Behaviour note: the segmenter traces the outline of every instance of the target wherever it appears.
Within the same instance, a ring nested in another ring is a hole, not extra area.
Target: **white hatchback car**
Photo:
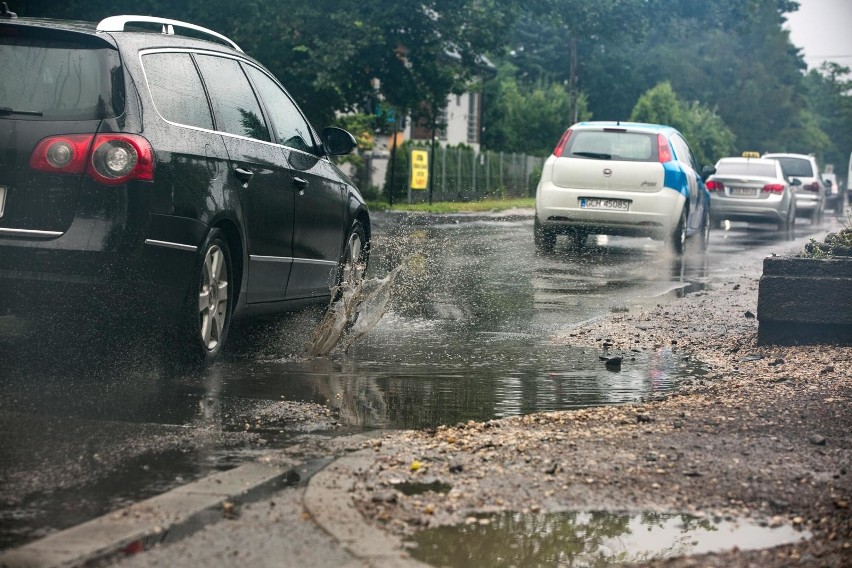
[[[710,196],[703,181],[716,170],[706,165],[702,173],[684,137],[672,127],[660,125],[616,122],[585,122],[573,125],[561,138],[552,155],[546,160],[537,189],[534,238],[537,249],[543,251],[552,250],[559,234],[570,235],[576,246],[582,246],[588,234],[643,236],[669,241],[678,255],[683,252],[687,237],[698,236],[702,250],[707,247],[710,225],[709,212]]]

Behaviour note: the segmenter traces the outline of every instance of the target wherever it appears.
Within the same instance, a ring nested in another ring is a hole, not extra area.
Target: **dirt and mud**
[[[427,528],[473,522],[474,515],[504,511],[537,512],[585,510],[684,512],[699,518],[749,520],[766,526],[789,525],[813,536],[806,541],[766,549],[647,560],[640,565],[657,566],[769,567],[794,566],[839,567],[852,565],[852,346],[758,346],[756,312],[759,275],[751,269],[723,284],[647,310],[615,314],[550,339],[557,342],[599,350],[601,363],[618,356],[624,369],[635,351],[668,350],[700,361],[709,373],[667,398],[637,404],[539,414],[411,432],[390,433],[372,442],[375,463],[360,475],[352,497],[370,522],[402,538]],[[412,482],[442,489],[409,495],[399,489]]]

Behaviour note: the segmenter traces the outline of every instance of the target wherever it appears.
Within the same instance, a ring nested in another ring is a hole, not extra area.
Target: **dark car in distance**
[[[318,135],[278,79],[225,36],[189,23],[143,16],[113,16],[97,24],[20,18],[0,18],[0,213],[0,315],[71,309],[75,301],[97,298],[110,311],[129,311],[157,317],[174,347],[198,360],[213,360],[221,353],[233,317],[282,312],[329,299],[341,281],[356,282],[366,267],[370,240],[370,215],[358,190],[330,158],[352,152],[357,142],[344,130],[328,127]]]

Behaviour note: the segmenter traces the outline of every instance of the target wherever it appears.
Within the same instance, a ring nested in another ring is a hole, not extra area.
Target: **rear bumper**
[[[105,231],[102,223],[95,220],[77,220],[65,234],[55,238],[0,235],[0,315],[9,314],[23,315],[46,311],[66,310],[88,305],[112,311],[143,309],[151,315],[176,312],[183,306],[196,262],[196,246],[171,240],[161,231],[158,239],[122,235],[117,231]],[[197,222],[184,220],[192,225]]]
[[[785,220],[790,204],[788,199],[776,196],[771,196],[761,199],[743,199],[712,196],[710,203],[711,218],[715,220],[725,219],[749,221],[779,222]]]
[[[666,188],[653,193],[645,192],[609,191],[563,188],[547,183],[538,188],[536,200],[536,214],[542,226],[561,232],[580,230],[592,233],[632,236],[648,236],[659,239],[667,238],[675,230],[686,198],[679,192]],[[580,200],[584,197],[629,200],[629,210],[605,210],[580,208]]]

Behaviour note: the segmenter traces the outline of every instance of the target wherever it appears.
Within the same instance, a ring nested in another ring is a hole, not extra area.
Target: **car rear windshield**
[[[650,133],[629,132],[617,130],[577,130],[572,133],[562,153],[562,157],[571,157],[593,159],[639,161],[657,161],[657,135]]]
[[[775,164],[770,163],[742,162],[730,162],[720,161],[717,165],[715,175],[719,175],[726,176],[731,175],[748,176],[775,177],[777,174]]]
[[[96,45],[84,40],[75,40],[72,34],[56,35],[3,26],[0,30],[0,100],[0,115],[37,120],[87,120],[113,117],[122,114],[124,106],[123,81],[118,53],[100,42]]]
[[[788,157],[779,157],[774,159],[778,160],[786,177],[816,177],[810,160],[802,158]]]

